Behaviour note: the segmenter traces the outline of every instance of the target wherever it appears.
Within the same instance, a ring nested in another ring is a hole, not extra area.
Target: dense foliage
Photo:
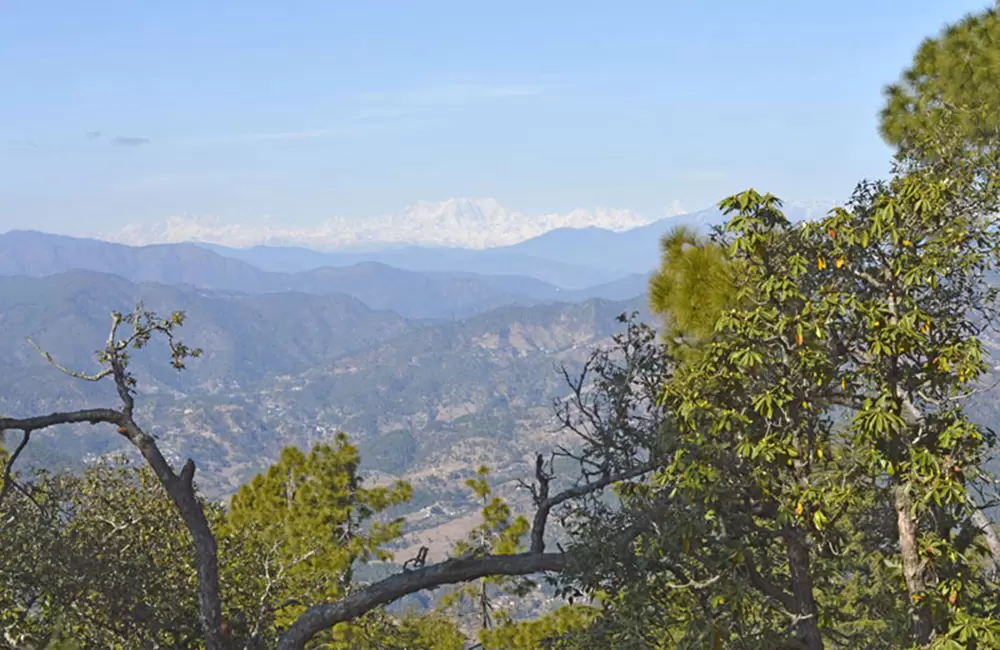
[[[90,465],[81,475],[40,473],[17,483],[1,529],[5,552],[0,557],[0,647],[22,650],[34,648],[203,648],[195,599],[197,578],[190,553],[190,536],[152,472],[118,460]],[[350,587],[353,564],[371,557],[389,559],[384,545],[397,537],[400,521],[374,521],[380,511],[408,497],[409,486],[363,488],[356,472],[358,457],[355,448],[342,438],[333,445],[319,445],[308,455],[290,448],[277,463],[234,496],[230,509],[204,504],[219,535],[230,634],[239,647],[272,648],[279,633],[306,603],[339,596]],[[436,615],[396,618],[378,610],[317,640],[316,648],[379,648],[460,650],[464,638],[450,621]]]
[[[91,465],[82,475],[40,473],[11,492],[0,531],[5,546],[0,558],[0,643],[5,648],[44,648],[51,640],[70,639],[79,647],[137,648],[150,647],[199,648],[202,637],[195,611],[195,574],[190,551],[190,536],[152,473],[118,461]],[[214,521],[222,514],[216,507],[208,509]]]
[[[782,215],[778,199],[749,190],[721,203],[731,218],[710,240],[699,241],[684,232],[664,241],[664,269],[654,282],[656,306],[671,322],[664,354],[693,342],[699,353],[675,356],[659,402],[672,426],[660,431],[672,453],[650,482],[627,486],[620,511],[590,513],[591,543],[605,549],[613,529],[633,529],[626,544],[609,561],[576,576],[585,586],[613,593],[607,617],[595,624],[591,641],[612,639],[617,647],[657,648],[718,647],[847,647],[863,640],[869,647],[1000,648],[996,574],[1000,564],[995,535],[974,498],[992,481],[981,469],[994,434],[972,423],[962,407],[986,368],[981,336],[994,318],[996,290],[986,281],[998,258],[996,154],[986,147],[969,150],[967,136],[942,128],[920,143],[919,157],[904,149],[889,183],[861,183],[851,202],[819,221],[792,226]],[[699,286],[689,280],[710,265],[722,266],[709,277],[732,278],[732,286]],[[664,625],[648,628],[650,611]]]
[[[360,452],[342,434],[305,452],[289,447],[272,466],[242,487],[227,506],[204,501],[195,490],[193,461],[176,472],[134,417],[135,378],[128,369],[129,355],[156,337],[166,342],[175,369],[199,353],[173,338],[184,314],[161,319],[150,312],[117,313],[96,376],[56,367],[82,381],[113,377],[122,407],[0,421],[0,430],[21,431],[20,442],[4,451],[0,493],[0,647],[33,649],[270,648],[458,650],[478,639],[478,648],[619,648],[634,650],[845,648],[1000,649],[1000,535],[986,515],[994,482],[983,467],[996,436],[969,416],[967,405],[989,370],[984,343],[996,316],[998,290],[990,282],[1000,264],[1000,152],[996,147],[997,15],[991,11],[968,18],[922,46],[902,83],[889,89],[882,134],[899,148],[888,181],[860,183],[850,201],[817,221],[790,224],[777,197],[750,189],[719,203],[728,220],[708,237],[681,229],[662,240],[663,262],[650,284],[650,304],[665,321],[662,334],[625,316],[610,346],[594,351],[579,378],[564,372],[570,392],[556,403],[556,418],[573,440],[537,457],[529,489],[537,512],[529,521],[495,493],[485,466],[464,484],[482,505],[482,519],[440,564],[426,564],[427,549],[396,570],[391,552],[406,523],[388,513],[412,497],[410,485],[367,486],[359,475]],[[113,423],[149,465],[141,470],[122,460],[93,462],[84,472],[18,475],[11,466],[34,432],[59,423]],[[539,586],[524,576],[549,571],[546,586],[570,602],[532,621],[518,620],[496,600],[525,595]],[[447,585],[427,612],[393,616],[384,606],[414,592]],[[393,574],[368,586],[355,577],[360,565],[379,562]],[[546,524],[551,517],[561,526],[557,553],[547,549]]]
[[[926,39],[918,49],[912,65],[903,74],[898,82],[887,87],[885,91],[887,102],[882,112],[880,129],[884,138],[894,146],[905,146],[926,137],[938,129],[943,120],[949,121],[971,139],[982,143],[993,141],[1000,130],[1000,10],[992,8],[968,16],[947,28],[937,37]]]

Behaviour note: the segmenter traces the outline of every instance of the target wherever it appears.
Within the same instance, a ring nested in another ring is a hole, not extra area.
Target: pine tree
[[[994,142],[1000,131],[1000,10],[994,8],[972,14],[949,26],[938,36],[926,39],[920,46],[910,67],[903,72],[899,81],[885,88],[886,104],[881,113],[880,130],[886,141],[897,147],[906,147],[926,138],[940,127],[942,120],[950,121],[969,141],[982,144]]]

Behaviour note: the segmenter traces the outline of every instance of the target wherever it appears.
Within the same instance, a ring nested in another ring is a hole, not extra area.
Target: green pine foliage
[[[311,603],[333,601],[345,595],[353,582],[353,569],[361,562],[392,559],[385,546],[400,537],[402,519],[384,520],[379,516],[388,509],[408,500],[412,491],[409,485],[401,482],[387,487],[365,487],[357,469],[360,459],[356,448],[341,434],[330,444],[318,444],[307,454],[295,448],[286,448],[277,462],[240,489],[232,499],[219,533],[225,556],[237,558],[222,570],[233,596],[235,632],[274,641],[276,632],[290,625]],[[357,626],[347,625],[332,631],[325,647],[349,647],[372,621],[361,621]]]
[[[453,544],[452,557],[476,557],[490,554],[505,555],[513,554],[524,550],[523,541],[531,526],[524,516],[514,516],[509,504],[502,498],[495,495],[489,480],[490,470],[485,466],[479,466],[475,476],[466,480],[465,485],[482,505],[481,514],[482,522],[467,533],[466,538]],[[484,577],[475,582],[453,588],[441,597],[438,604],[440,611],[448,612],[458,620],[474,622],[466,626],[472,629],[489,630],[493,628],[496,616],[494,600],[498,594],[507,592],[515,594],[525,593],[535,586],[529,579],[505,577]]]
[[[558,644],[563,643],[589,628],[600,609],[591,605],[569,604],[534,620],[518,621],[502,616],[495,628],[481,631],[479,637],[483,650],[535,650],[554,647]]]
[[[888,181],[859,184],[850,202],[815,221],[792,225],[776,197],[750,189],[720,202],[728,221],[709,238],[681,228],[663,237],[661,266],[650,281],[650,307],[665,321],[664,337],[629,318],[608,347],[594,352],[571,396],[556,405],[557,419],[578,436],[576,446],[560,446],[554,456],[579,468],[578,493],[549,514],[560,524],[566,569],[549,582],[570,602],[532,621],[519,620],[497,603],[502,598],[523,596],[539,586],[531,579],[489,576],[447,589],[428,611],[397,616],[377,607],[318,635],[308,647],[326,650],[465,650],[475,637],[483,650],[619,648],[626,650],[767,649],[1000,650],[1000,539],[979,508],[995,481],[983,468],[996,436],[974,422],[965,406],[990,371],[985,332],[996,319],[998,290],[990,281],[1000,265],[1000,152],[994,144],[1000,125],[1000,19],[992,9],[968,17],[923,44],[900,82],[887,89],[881,134],[898,149]],[[191,536],[153,472],[116,460],[93,463],[80,473],[4,474],[0,510],[0,648],[35,650],[203,648]],[[312,604],[337,601],[359,588],[355,568],[369,562],[390,563],[405,522],[388,514],[413,496],[410,485],[367,486],[359,473],[360,452],[343,434],[306,452],[291,447],[224,505],[200,502],[218,542],[226,634],[233,647],[265,650]],[[464,483],[481,505],[482,520],[451,551],[465,558],[523,553],[530,522],[496,494],[486,467]],[[163,322],[146,312],[133,316],[148,326],[134,348],[182,323],[183,314]],[[174,367],[197,353],[170,339]],[[586,480],[612,484],[610,496],[586,491]],[[550,477],[540,456],[536,472],[547,496]]]
[[[197,578],[190,551],[190,536],[152,471],[116,460],[90,465],[81,475],[40,473],[18,479],[18,488],[9,494],[0,528],[5,553],[0,554],[0,649],[43,650],[179,648],[195,650],[204,646],[195,601]],[[410,497],[408,484],[365,488],[358,474],[358,453],[342,435],[331,443],[318,445],[308,454],[287,448],[278,462],[239,491],[228,508],[203,502],[218,537],[229,634],[238,647],[272,648],[281,630],[308,604],[341,597],[352,585],[352,567],[371,559],[392,560],[385,546],[399,536],[401,521],[381,519],[380,514]],[[453,622],[438,614],[396,618],[379,609],[318,639],[311,647],[327,649],[461,650],[466,640]]]
[[[881,113],[880,131],[887,142],[900,148],[925,138],[939,128],[941,121],[948,120],[972,141],[987,142],[995,139],[1000,130],[1000,12],[994,8],[972,14],[949,26],[937,37],[926,39],[919,48],[910,67],[902,75],[900,81],[885,88],[886,104]]]
[[[708,238],[701,237],[683,226],[664,236],[661,242],[662,259],[660,267],[651,278],[649,288],[649,300],[652,311],[665,318],[665,336],[675,354],[681,355],[694,351],[712,337],[719,314],[733,299],[733,269],[726,259],[724,249]]]

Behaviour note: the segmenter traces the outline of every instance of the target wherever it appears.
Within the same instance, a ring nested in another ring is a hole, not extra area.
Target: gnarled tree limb
[[[24,430],[22,434],[22,439],[4,465],[2,477],[3,484],[0,488],[0,506],[2,506],[3,502],[13,483],[14,479],[12,473],[13,465],[24,449],[30,439],[31,430]]]
[[[303,613],[283,635],[278,645],[278,650],[302,650],[307,642],[320,632],[340,623],[352,620],[376,608],[393,602],[409,594],[444,585],[465,582],[488,576],[501,575],[513,576],[562,571],[568,562],[563,553],[539,553],[529,552],[512,555],[492,555],[468,558],[455,558],[417,570],[396,574],[359,590],[336,602],[313,606]]]
[[[567,489],[553,496],[549,497],[549,486],[552,477],[543,471],[542,455],[538,455],[536,465],[536,479],[539,485],[538,492],[536,496],[536,507],[531,534],[531,551],[535,553],[542,553],[545,547],[544,535],[548,517],[553,508],[567,501],[589,495],[611,485],[635,478],[653,471],[657,466],[658,462],[649,462],[629,470],[612,475],[606,475],[601,478],[591,482],[583,483]]]
[[[127,348],[143,346],[153,334],[164,334],[170,343],[174,367],[181,369],[186,356],[199,356],[200,350],[192,350],[173,340],[172,328],[183,323],[183,314],[175,313],[170,320],[160,320],[139,305],[130,316],[116,312],[112,314],[112,325],[101,360],[107,367],[92,375],[73,371],[59,364],[48,354],[35,347],[45,359],[61,372],[77,379],[96,381],[112,377],[122,408],[87,409],[19,419],[0,417],[0,433],[10,430],[21,430],[25,435],[24,443],[31,432],[59,425],[86,423],[115,425],[118,432],[137,448],[173,501],[192,537],[198,581],[199,619],[205,636],[206,650],[225,650],[228,646],[222,627],[221,601],[218,573],[217,543],[193,486],[194,464],[189,458],[179,476],[162,454],[154,440],[134,419],[134,379],[127,369]],[[120,340],[117,333],[122,324],[132,325],[132,334]],[[10,473],[10,461],[4,471]]]
[[[219,584],[217,543],[192,484],[196,465],[189,458],[177,473],[167,461],[153,439],[134,419],[134,379],[127,369],[127,347],[143,347],[152,334],[163,334],[169,339],[174,367],[182,369],[184,358],[200,354],[173,340],[172,327],[183,322],[183,314],[175,314],[171,320],[161,321],[139,307],[132,315],[113,314],[111,332],[101,358],[104,368],[93,375],[77,372],[60,365],[48,354],[39,350],[43,357],[63,373],[81,380],[96,381],[111,377],[121,404],[120,408],[86,409],[25,418],[0,418],[0,432],[19,429],[25,437],[4,468],[4,476],[10,476],[12,464],[26,444],[32,432],[64,424],[108,424],[137,448],[169,495],[192,536],[198,582],[199,618],[205,637],[205,650],[228,650],[229,640],[223,630]],[[564,553],[544,553],[545,527],[552,508],[572,499],[587,497],[615,483],[635,478],[654,469],[652,462],[614,471],[606,460],[595,464],[596,471],[585,474],[575,486],[550,496],[549,487],[552,476],[542,471],[537,472],[536,512],[531,533],[529,552],[506,555],[465,556],[397,574],[362,588],[335,602],[311,606],[285,633],[277,646],[282,650],[300,650],[317,634],[337,624],[352,620],[374,609],[421,590],[493,576],[514,576],[563,571],[571,559]],[[133,327],[130,335],[119,339],[117,332],[124,323]]]
[[[544,536],[548,515],[552,508],[567,501],[595,493],[614,483],[637,477],[652,470],[652,463],[591,482],[580,484],[549,497],[549,484],[552,477],[542,470],[542,463],[536,463],[536,477],[539,482],[536,500],[537,509],[530,536],[531,542],[529,552],[517,554],[454,558],[416,570],[396,574],[359,590],[336,602],[313,606],[300,616],[281,638],[277,650],[301,650],[312,637],[336,624],[352,620],[371,610],[395,601],[409,594],[443,585],[460,583],[490,576],[516,576],[547,572],[559,572],[565,569],[571,559],[564,553],[544,553]]]

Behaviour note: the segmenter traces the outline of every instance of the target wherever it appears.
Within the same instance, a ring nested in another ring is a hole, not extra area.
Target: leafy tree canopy
[[[1000,131],[1000,12],[996,9],[989,9],[969,16],[943,30],[938,36],[926,39],[919,48],[910,67],[904,71],[899,81],[885,88],[886,104],[881,113],[880,131],[887,142],[898,147],[905,147],[938,128],[942,120],[952,121],[970,141],[993,142]]]

